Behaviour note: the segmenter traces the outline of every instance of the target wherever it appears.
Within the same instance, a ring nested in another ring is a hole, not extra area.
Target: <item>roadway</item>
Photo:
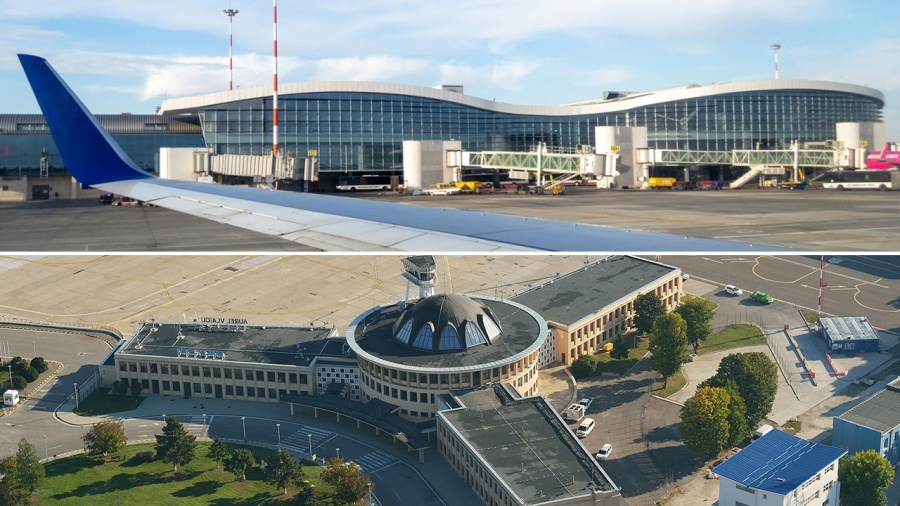
[[[671,191],[603,190],[570,187],[563,196],[543,195],[487,194],[440,197],[401,195],[395,193],[363,192],[335,195],[336,198],[361,198],[540,218],[694,237],[721,239],[747,243],[749,250],[765,250],[766,245],[809,251],[900,251],[900,224],[897,219],[897,192],[858,192],[751,190],[725,191]],[[105,207],[91,199],[80,201],[63,201],[0,203],[0,251],[307,251],[311,248],[281,239],[158,208],[126,207]],[[616,245],[602,245],[604,251],[620,251]]]

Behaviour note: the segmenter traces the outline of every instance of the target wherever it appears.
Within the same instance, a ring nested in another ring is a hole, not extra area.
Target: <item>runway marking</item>
[[[864,308],[874,311],[880,312],[891,313],[900,313],[900,309],[894,310],[888,310],[873,308],[861,303],[857,298],[861,291],[858,287],[868,284],[873,284],[878,282],[884,278],[880,278],[873,283],[864,282],[856,286],[857,291],[853,297],[857,304]]]

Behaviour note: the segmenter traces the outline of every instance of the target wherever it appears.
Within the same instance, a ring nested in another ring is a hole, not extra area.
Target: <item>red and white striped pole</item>
[[[229,18],[229,91],[233,90],[233,17],[240,11],[233,9],[227,9],[223,11]]]
[[[278,152],[278,78],[277,55],[277,0],[273,0],[273,59],[274,63],[273,86],[273,156],[277,158]]]

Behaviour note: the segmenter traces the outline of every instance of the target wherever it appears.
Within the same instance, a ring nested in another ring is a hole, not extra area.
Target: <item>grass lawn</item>
[[[107,388],[99,388],[85,399],[80,399],[78,409],[73,412],[82,416],[95,416],[104,414],[135,410],[143,401],[145,397],[139,397],[136,398],[130,395],[108,395],[111,389]]]
[[[175,474],[172,466],[161,461],[139,462],[130,459],[139,451],[155,450],[153,444],[130,445],[121,452],[125,459],[117,462],[106,462],[81,455],[56,460],[45,465],[47,477],[32,505],[85,505],[100,506],[151,505],[158,504],[239,506],[280,505],[293,498],[297,491],[295,486],[289,487],[287,496],[282,490],[264,483],[262,470],[257,466],[247,472],[247,480],[243,482],[205,457],[210,442],[198,443],[194,460],[186,466],[179,466],[179,472]],[[321,482],[320,475],[324,468],[306,463],[303,468],[305,478],[330,495],[330,487]],[[258,463],[260,458],[269,459],[275,451],[253,447],[246,447],[252,451]],[[240,446],[228,444],[229,452]]]
[[[594,375],[599,375],[604,372],[610,372],[620,374],[624,374],[629,370],[646,354],[649,345],[647,338],[637,337],[637,347],[629,349],[628,357],[624,359],[614,359],[606,352],[593,355],[597,362],[597,367]],[[634,335],[629,334],[626,339],[634,340]]]
[[[801,313],[805,319],[808,323],[813,324],[818,322],[818,314],[815,312],[803,309],[800,309]]]
[[[766,344],[766,339],[758,327],[747,324],[734,324],[725,327],[721,330],[712,334],[704,341],[700,343],[699,354],[701,355],[739,347]],[[689,344],[689,351],[693,350]]]
[[[663,389],[663,381],[661,377],[658,378],[655,383],[651,393],[660,397],[667,398],[684,388],[687,382],[681,370],[679,370],[676,374],[668,378],[667,386]]]

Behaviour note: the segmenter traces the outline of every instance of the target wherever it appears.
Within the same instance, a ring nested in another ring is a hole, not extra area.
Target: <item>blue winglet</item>
[[[36,56],[19,54],[19,58],[67,170],[80,182],[87,185],[95,185],[115,181],[152,178],[155,177],[139,168],[124,152],[82,103],[45,59]]]

